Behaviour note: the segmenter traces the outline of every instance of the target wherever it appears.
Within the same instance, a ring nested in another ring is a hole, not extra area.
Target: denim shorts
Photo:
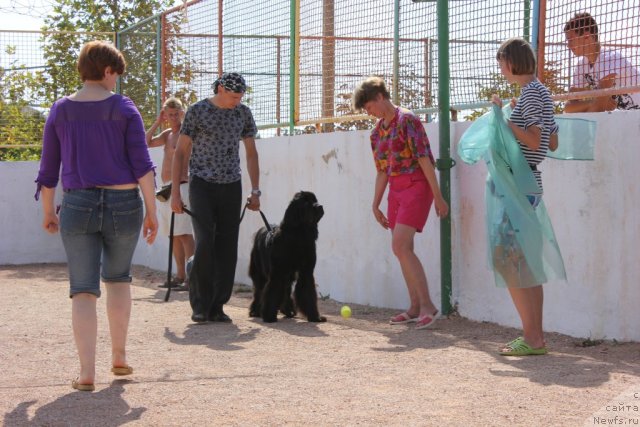
[[[132,282],[130,273],[132,258],[140,235],[143,219],[143,205],[138,189],[120,190],[93,188],[94,189],[65,190],[60,211],[60,231],[67,257],[70,282],[70,296],[80,293],[90,293],[100,297],[100,278],[106,282]]]

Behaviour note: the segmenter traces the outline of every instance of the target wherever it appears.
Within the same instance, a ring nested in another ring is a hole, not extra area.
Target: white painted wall
[[[640,209],[640,170],[636,164],[640,156],[640,112],[614,112],[582,116],[598,121],[596,162],[546,160],[542,167],[546,202],[565,261],[569,281],[545,285],[545,329],[575,336],[640,341],[640,289],[639,285],[640,265],[634,243],[640,241],[639,213]],[[325,209],[325,216],[320,223],[316,277],[321,293],[341,301],[385,307],[404,308],[408,302],[402,275],[390,248],[390,234],[376,223],[371,213],[374,173],[367,131],[264,139],[258,141],[261,169],[262,209],[271,223],[279,223],[287,205],[295,191],[313,190]],[[483,164],[471,166],[459,162],[452,172],[453,266],[453,298],[461,315],[474,320],[483,320],[519,327],[519,320],[506,290],[495,287],[492,273],[486,266],[484,218],[484,184],[486,170]],[[0,163],[0,177],[5,187],[0,203],[0,265],[42,262],[64,262],[65,258],[59,236],[50,236],[40,229],[41,208],[33,199],[38,165],[32,162]],[[416,237],[416,250],[426,268],[433,300],[440,302],[439,224],[432,210],[425,232]],[[263,224],[257,213],[247,213],[241,227],[237,282],[251,283],[246,271],[253,233]],[[160,237],[154,245],[139,244],[133,262],[159,269],[167,269],[168,240]],[[452,123],[452,154],[468,123]],[[437,124],[428,124],[427,130],[436,153],[438,144]],[[160,164],[162,153],[160,149],[152,149],[155,164]],[[244,188],[248,191],[248,179],[245,175]]]

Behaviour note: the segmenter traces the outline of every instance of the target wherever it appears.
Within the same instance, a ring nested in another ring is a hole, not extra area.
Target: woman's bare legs
[[[510,256],[505,256],[503,246],[497,246],[494,252],[494,266],[496,273],[501,275],[507,286],[522,323],[523,329],[523,337],[526,343],[534,349],[545,347],[542,324],[543,314],[543,290],[542,285],[530,287],[518,287],[524,284],[535,283],[533,276],[526,264],[524,257],[521,252],[515,252]],[[510,349],[506,347],[501,350],[506,352]]]
[[[112,345],[112,363],[113,367],[127,367],[126,352],[126,345],[131,309],[131,295],[129,283],[106,283],[107,303],[107,314]]]
[[[72,326],[80,363],[80,374],[77,380],[79,384],[94,384],[95,378],[95,361],[97,334],[97,323],[96,304],[97,298],[95,295],[87,293],[78,293],[73,296],[72,301]]]
[[[526,288],[520,288],[510,287],[508,288],[515,306],[521,319],[523,327],[523,337],[526,343],[533,348],[541,348],[545,346],[542,324],[543,302],[543,290],[542,285]],[[503,349],[503,351],[508,351],[508,349]]]
[[[174,236],[173,253],[177,268],[176,277],[186,281],[186,260],[194,254],[195,246],[194,239],[191,234]]]
[[[428,315],[431,316],[435,314],[437,310],[432,301],[429,294],[427,278],[423,267],[419,259],[414,252],[414,236],[416,232],[415,228],[397,223],[392,233],[392,247],[394,255],[398,258],[401,268],[409,293],[411,305],[407,312],[411,317]]]

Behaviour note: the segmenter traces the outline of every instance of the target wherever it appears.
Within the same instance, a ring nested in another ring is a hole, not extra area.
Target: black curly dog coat
[[[301,191],[296,193],[286,210],[284,217],[279,226],[273,226],[270,232],[264,226],[256,233],[250,258],[249,275],[253,282],[253,298],[249,313],[251,317],[261,317],[266,322],[276,322],[278,309],[288,318],[295,317],[297,309],[311,322],[325,322],[326,318],[319,315],[314,274],[316,259],[316,241],[318,237],[318,224],[324,213],[323,207],[318,202],[314,192]],[[292,287],[295,301],[291,299]]]

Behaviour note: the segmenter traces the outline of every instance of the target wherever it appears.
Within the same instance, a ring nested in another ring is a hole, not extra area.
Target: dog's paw
[[[263,317],[263,322],[266,323],[273,323],[277,322],[277,317]]]
[[[253,317],[252,318],[256,317],[260,317],[260,313],[255,311],[250,310],[249,313],[249,317]]]
[[[318,318],[309,318],[308,321],[311,322],[326,322],[327,320],[327,318],[323,316],[319,316]]]

